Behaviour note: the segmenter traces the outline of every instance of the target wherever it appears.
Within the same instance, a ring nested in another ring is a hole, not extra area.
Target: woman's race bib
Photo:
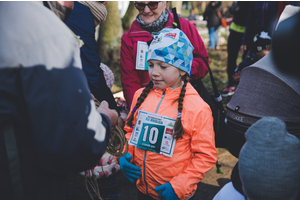
[[[154,152],[165,155],[165,156],[172,157],[176,141],[173,137],[173,130],[175,122],[175,119],[170,118],[165,116],[140,110],[138,112],[138,117],[130,139],[129,144],[138,148]]]
[[[148,46],[146,42],[138,41],[137,53],[136,60],[136,69],[139,70],[148,70],[147,55],[148,57]]]

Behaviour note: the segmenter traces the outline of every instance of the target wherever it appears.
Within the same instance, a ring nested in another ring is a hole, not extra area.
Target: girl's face
[[[150,24],[157,20],[165,10],[166,8],[166,2],[162,1],[160,1],[159,3],[158,1],[158,6],[157,8],[152,10],[147,6],[142,10],[139,10],[139,13],[141,18],[146,24]],[[147,4],[151,1],[138,1],[135,3],[142,3]]]
[[[187,73],[173,66],[162,61],[154,60],[150,60],[148,61],[149,69],[149,76],[152,81],[153,82],[155,87],[159,89],[164,89],[168,87],[177,88],[181,86],[182,84],[182,76]]]

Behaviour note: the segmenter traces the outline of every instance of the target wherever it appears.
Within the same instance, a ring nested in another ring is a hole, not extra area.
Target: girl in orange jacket
[[[212,168],[216,163],[217,153],[215,146],[212,114],[210,108],[202,99],[194,88],[188,83],[191,66],[193,58],[193,47],[185,34],[180,29],[175,29],[165,28],[154,38],[149,48],[147,61],[149,66],[149,75],[151,80],[145,88],[139,90],[135,93],[131,109],[131,113],[127,120],[125,128],[127,132],[126,137],[129,144],[129,152],[118,160],[122,171],[127,178],[132,182],[137,179],[136,185],[138,189],[138,199],[164,199],[168,200],[185,199],[192,199],[197,187],[197,183],[203,179],[206,172]]]

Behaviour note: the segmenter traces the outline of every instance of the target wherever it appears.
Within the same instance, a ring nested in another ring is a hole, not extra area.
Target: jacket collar
[[[158,95],[162,95],[163,91],[164,91],[167,98],[170,98],[175,99],[179,98],[180,93],[181,91],[181,87],[174,89],[172,89],[169,87],[162,90],[163,89],[154,89],[154,92]],[[197,91],[194,88],[190,83],[188,83],[186,89],[186,94],[189,95],[198,95]]]

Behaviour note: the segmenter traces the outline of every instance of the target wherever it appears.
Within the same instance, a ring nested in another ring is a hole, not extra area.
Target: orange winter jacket
[[[143,193],[149,195],[153,198],[158,199],[158,194],[153,190],[158,186],[170,182],[177,196],[181,199],[186,199],[195,193],[197,187],[197,183],[203,179],[206,172],[212,168],[216,164],[217,154],[215,146],[212,112],[207,104],[203,100],[192,86],[188,83],[183,103],[182,118],[182,122],[184,129],[183,138],[176,141],[173,156],[169,157],[150,151],[146,151],[133,146],[129,145],[129,153],[133,156],[132,163],[142,168],[142,174],[136,184],[138,189]],[[142,110],[166,116],[175,119],[177,118],[178,110],[178,100],[181,88],[173,89],[167,88],[163,90],[152,89],[138,110]],[[126,138],[129,141],[133,128],[126,125],[125,130],[127,131]],[[137,91],[134,96],[132,107],[134,106],[143,89]],[[136,110],[133,123],[137,120],[138,113]]]

